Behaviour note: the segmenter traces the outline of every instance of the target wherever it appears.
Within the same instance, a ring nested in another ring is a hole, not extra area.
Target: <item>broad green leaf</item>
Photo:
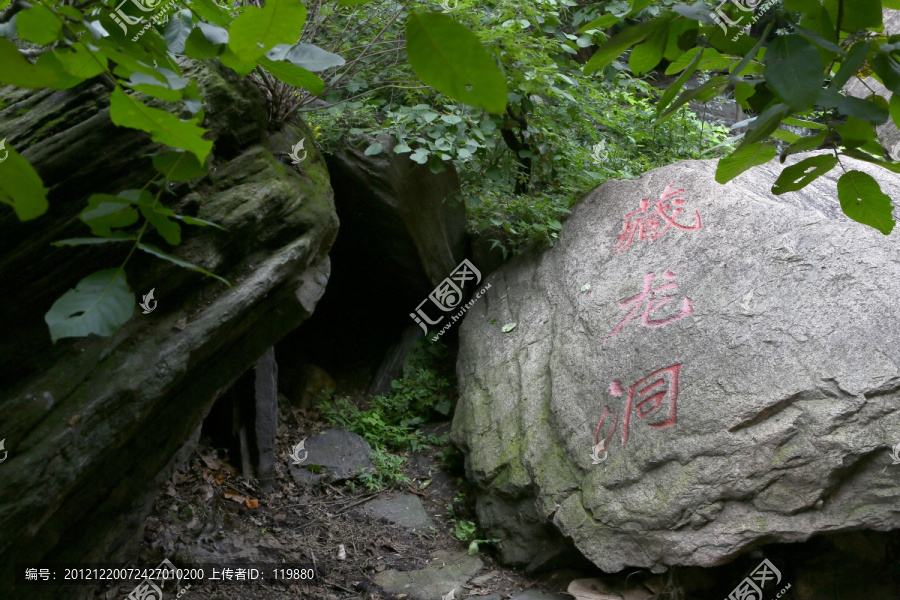
[[[112,235],[111,229],[131,226],[137,222],[138,214],[134,207],[125,203],[119,198],[103,194],[93,194],[88,201],[88,206],[80,213],[80,219],[91,228],[94,235],[105,237]]]
[[[163,84],[153,77],[137,72],[131,75],[130,79],[126,82],[122,82],[125,86],[148,95],[170,102],[175,102],[181,100],[183,96],[182,88],[174,89],[167,84]]]
[[[686,82],[697,69],[698,64],[702,58],[702,53],[697,48],[698,52],[694,52],[692,60],[687,64],[682,73],[665,91],[660,98],[657,104],[657,115],[665,110],[677,94],[679,90],[683,89]],[[692,54],[690,51],[685,54]]]
[[[340,56],[324,50],[314,45],[304,43],[291,46],[287,44],[279,45],[269,51],[266,55],[271,60],[284,60],[312,72],[317,72],[344,65],[346,61]]]
[[[256,60],[250,61],[244,61],[240,59],[234,54],[230,48],[226,46],[224,51],[218,57],[221,63],[232,70],[240,76],[243,77],[250,73],[257,65]]]
[[[202,21],[196,24],[209,42],[216,45],[227,44],[229,40],[229,35],[226,29],[217,25],[206,23]]]
[[[192,15],[190,10],[182,10],[177,14],[170,18],[169,22],[166,24],[164,38],[169,51],[175,54],[183,54],[185,50],[185,43],[194,27]]]
[[[835,125],[834,128],[840,135],[842,144],[847,147],[854,148],[859,146],[869,141],[877,139],[877,133],[875,128],[871,123],[852,117],[848,117],[847,121],[842,124]]]
[[[84,337],[92,333],[102,336],[111,335],[127,322],[132,315],[135,304],[135,296],[129,288],[123,270],[119,268],[95,272],[79,281],[75,288],[68,291],[56,300],[44,317],[49,329],[53,343],[62,338],[71,337]]]
[[[2,83],[24,88],[43,88],[50,87],[57,83],[64,74],[47,67],[29,63],[19,52],[16,46],[8,39],[0,38],[0,63],[2,67],[0,71],[0,83]]]
[[[232,287],[229,281],[213,273],[194,264],[167,253],[152,244],[144,243],[139,243],[138,248],[145,252],[173,263],[178,266],[192,270],[214,278],[225,283],[228,287]]]
[[[16,16],[16,23],[18,35],[21,39],[43,45],[49,44],[57,39],[62,29],[62,19],[55,14],[53,10],[40,3],[33,3],[31,7],[19,12]]]
[[[43,182],[30,163],[11,147],[6,146],[5,140],[0,140],[0,157],[7,155],[0,165],[0,202],[12,206],[19,220],[26,221],[39,217],[46,212],[49,206]]]
[[[837,157],[832,154],[809,157],[784,169],[773,186],[772,192],[777,195],[801,189],[836,166],[838,161]]]
[[[745,145],[739,148],[729,156],[719,160],[715,176],[715,180],[719,183],[726,183],[752,167],[766,163],[775,157],[777,149],[775,145],[770,143],[757,143]]]
[[[374,142],[365,150],[364,154],[367,156],[377,155],[381,153],[383,149],[382,144],[378,143],[379,142]]]
[[[89,79],[105,71],[107,64],[107,60],[104,54],[98,50],[93,52],[89,50],[82,44],[75,44],[67,49],[57,49],[52,52],[64,69],[71,75],[84,79]]]
[[[241,61],[251,61],[263,56],[268,50],[281,43],[295,43],[300,36],[306,17],[306,8],[300,0],[268,0],[262,8],[251,6],[246,7],[243,13],[235,19],[229,30],[229,47]]]
[[[227,229],[215,223],[194,217],[174,214],[173,217],[187,224],[195,226],[210,226],[223,231],[228,231]]]
[[[214,44],[209,41],[207,37],[199,27],[195,27],[185,41],[184,46],[184,54],[190,58],[197,59],[206,59],[218,56],[222,52],[225,47],[223,44]]]
[[[280,80],[295,87],[305,88],[315,95],[321,94],[324,90],[325,85],[321,78],[307,70],[303,68],[286,61],[274,61],[264,57],[260,57],[257,62],[267,71]]]
[[[212,147],[212,142],[201,138],[206,131],[198,126],[195,121],[184,122],[168,112],[148,106],[123,92],[119,87],[111,93],[110,110],[110,118],[115,125],[137,129],[150,133],[154,142],[155,141],[192,152],[200,162],[204,162]]]
[[[652,70],[662,59],[666,44],[668,32],[668,28],[664,27],[656,30],[643,42],[637,45],[633,48],[629,57],[629,68],[635,76],[639,76]]]
[[[879,31],[883,30],[882,11],[882,0],[825,0],[824,5],[832,21],[836,23],[840,4],[843,9],[840,26],[842,31],[853,32],[868,29]]]
[[[782,120],[782,124],[807,128],[810,129],[822,130],[827,129],[827,125],[813,121],[792,117],[787,117]]]
[[[410,13],[406,26],[406,37],[408,60],[416,75],[425,83],[440,92],[462,103],[481,107],[493,113],[503,113],[507,104],[507,86],[505,78],[490,55],[473,32],[450,17],[440,13]]]
[[[621,18],[613,14],[606,14],[591,21],[578,28],[578,33],[584,33],[588,31],[602,29],[606,29],[619,22]]]
[[[805,110],[813,107],[820,95],[824,81],[820,57],[816,47],[797,34],[776,37],[766,53],[764,74],[768,85],[787,105],[796,110]]]
[[[892,94],[889,104],[889,112],[891,116],[893,123],[900,129],[900,94]]]
[[[697,23],[683,19],[677,19],[672,22],[668,28],[668,37],[663,55],[669,61],[675,60],[685,52],[695,47],[698,30]]]
[[[179,224],[173,221],[169,220],[168,215],[162,213],[167,212],[171,213],[171,209],[157,211],[151,207],[141,206],[140,209],[141,213],[144,217],[157,231],[161,235],[165,241],[171,245],[178,245],[181,241],[181,229]]]
[[[889,111],[873,101],[866,100],[850,96],[842,96],[837,108],[840,113],[866,121],[870,123],[879,124],[884,123],[889,117]]]
[[[869,59],[869,64],[887,88],[894,94],[900,94],[900,64],[891,56],[882,52],[878,52]]]
[[[780,156],[780,160],[782,163],[785,161],[786,157],[792,154],[809,151],[820,147],[825,141],[827,136],[827,132],[822,132],[818,134],[802,138],[785,149]]]
[[[783,104],[775,104],[762,112],[748,127],[744,140],[747,144],[762,140],[769,136],[776,129],[777,129],[783,118],[790,114],[790,108]]]
[[[206,165],[198,161],[194,155],[186,152],[168,151],[153,156],[153,162],[154,168],[165,176],[166,180],[171,182],[188,181],[207,174],[208,170]]]
[[[599,48],[585,65],[583,70],[586,75],[590,75],[596,71],[601,70],[608,66],[627,49],[647,38],[658,29],[668,25],[669,19],[658,18],[651,21],[630,27],[610,39]]]
[[[842,210],[849,218],[874,228],[886,235],[891,232],[895,224],[892,214],[892,206],[890,197],[883,193],[874,178],[864,172],[853,170],[842,175],[837,184],[839,198]]]
[[[230,25],[232,19],[226,10],[221,7],[213,0],[191,0],[190,5],[194,12],[204,20],[219,26],[224,27]]]
[[[690,64],[691,64],[698,60],[697,55],[703,53],[704,49],[700,47],[694,47],[683,54],[675,60],[671,62],[665,71],[665,75],[672,75],[680,72],[688,68]]]
[[[670,117],[683,105],[693,100],[697,100],[701,102],[705,102],[716,96],[728,85],[725,76],[717,76],[711,78],[700,86],[682,93],[675,102],[674,102],[659,115],[658,120],[663,121]]]

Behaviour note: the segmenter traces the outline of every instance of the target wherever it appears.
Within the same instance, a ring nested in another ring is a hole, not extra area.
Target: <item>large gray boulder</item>
[[[607,573],[635,566],[660,572],[673,565],[713,566],[725,563],[745,549],[763,543],[804,541],[816,533],[859,529],[884,530],[900,528],[900,466],[892,465],[889,447],[900,442],[900,249],[897,229],[889,237],[844,217],[837,203],[834,177],[822,178],[801,191],[774,198],[768,190],[782,167],[776,162],[758,167],[724,186],[714,182],[715,161],[689,161],[654,170],[633,181],[610,181],[586,196],[573,210],[555,247],[539,256],[517,259],[490,276],[491,291],[468,312],[461,330],[458,368],[460,398],[453,424],[453,439],[465,451],[467,472],[480,486],[477,508],[483,526],[503,540],[502,559],[535,567],[563,548],[563,535]],[[845,167],[871,172],[893,198],[900,198],[900,181],[884,171],[842,158]]]

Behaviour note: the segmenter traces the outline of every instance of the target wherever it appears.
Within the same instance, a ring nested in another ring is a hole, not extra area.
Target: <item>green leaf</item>
[[[256,60],[248,61],[244,61],[240,59],[234,54],[230,48],[226,46],[224,50],[218,57],[221,63],[232,70],[240,76],[243,77],[250,73],[257,65]]]
[[[198,161],[194,155],[186,152],[168,151],[153,156],[153,162],[154,168],[165,176],[166,180],[171,182],[188,181],[207,174],[208,170],[206,165]]]
[[[843,114],[857,118],[871,123],[878,124],[884,123],[889,117],[889,111],[878,104],[874,102],[851,96],[842,96],[837,106],[838,111]]]
[[[321,78],[307,70],[303,68],[286,61],[274,61],[264,57],[260,57],[257,62],[268,72],[280,80],[295,87],[305,88],[315,95],[321,94],[324,90],[325,85]]]
[[[824,80],[819,53],[813,45],[798,35],[793,34],[785,36],[777,36],[766,53],[764,75],[769,86],[787,105],[796,110],[805,110],[813,107],[820,95]]]
[[[842,18],[840,27],[842,31],[853,32],[868,29],[879,31],[883,30],[882,11],[882,0],[824,0],[824,6],[832,20],[836,23],[839,10],[839,4],[843,6]]]
[[[191,0],[190,5],[195,13],[204,20],[219,26],[225,27],[231,24],[232,19],[226,10],[221,7],[213,0]]]
[[[284,60],[312,72],[317,72],[344,65],[346,61],[343,57],[324,50],[312,44],[302,43],[291,46],[286,44],[277,46],[267,53],[267,57],[273,60]]]
[[[842,210],[849,218],[874,228],[886,235],[891,232],[895,224],[892,214],[892,206],[890,197],[883,193],[877,182],[869,175],[860,171],[853,170],[842,175],[837,184],[839,198]]]
[[[508,333],[515,329],[517,325],[517,323],[515,322],[511,322],[506,324],[501,327],[501,332],[504,333]]]
[[[26,221],[37,218],[46,212],[49,206],[43,182],[30,163],[11,147],[6,147],[5,140],[0,140],[0,155],[9,154],[0,165],[0,202],[12,206],[19,220]]]
[[[222,231],[228,231],[227,229],[215,223],[194,217],[181,215],[173,214],[174,218],[178,219],[187,224],[195,226],[209,226],[213,227]]]
[[[719,183],[726,183],[752,167],[766,163],[775,157],[777,150],[776,145],[769,143],[756,143],[745,145],[739,148],[729,156],[719,160],[715,176],[715,180]]]
[[[889,112],[891,116],[892,120],[897,127],[900,127],[900,94],[892,94],[889,104]]]
[[[686,82],[697,69],[697,66],[703,55],[697,48],[698,52],[694,52],[692,60],[687,65],[682,73],[665,91],[660,98],[657,104],[657,114],[662,113],[675,97],[679,90],[683,89]],[[690,55],[691,51],[684,54],[685,56]]]
[[[179,224],[173,221],[169,220],[168,216],[162,212],[171,212],[170,210],[162,211],[155,210],[151,207],[145,206],[140,206],[141,213],[150,224],[154,227],[167,243],[171,245],[178,245],[181,241],[181,229]]]
[[[20,54],[16,46],[8,39],[0,38],[0,64],[4,65],[0,71],[0,83],[2,83],[24,88],[42,88],[51,87],[60,80],[61,73],[45,66],[31,64]]]
[[[120,198],[104,194],[94,194],[88,200],[88,206],[83,209],[80,215],[80,219],[89,226],[95,236],[107,237],[112,234],[111,229],[131,226],[138,221],[138,214],[134,207],[126,203]]]
[[[894,58],[887,54],[879,52],[869,59],[869,64],[887,88],[891,90],[894,94],[900,94],[900,65]]]
[[[662,59],[666,45],[668,33],[668,28],[663,27],[656,30],[643,42],[634,47],[631,52],[629,59],[629,68],[636,77],[648,72],[658,65]]]
[[[172,114],[162,110],[150,107],[123,92],[119,87],[111,93],[110,114],[112,122],[116,125],[140,130],[150,133],[154,142],[155,141],[192,152],[200,162],[204,162],[212,147],[212,142],[201,138],[206,131],[198,126],[195,121],[182,121]]]
[[[190,58],[199,59],[206,59],[215,57],[222,53],[225,47],[223,44],[217,44],[211,43],[200,27],[195,27],[185,41],[184,46],[184,54]]]
[[[262,8],[247,6],[242,14],[236,18],[229,30],[229,47],[241,61],[251,61],[263,56],[269,50],[280,43],[295,43],[300,36],[306,17],[306,8],[300,0],[268,0]]]
[[[782,163],[785,161],[786,157],[792,154],[809,151],[817,148],[823,144],[826,140],[827,132],[822,132],[818,134],[802,138],[785,149],[780,156],[780,160]]]
[[[137,246],[141,250],[159,258],[166,260],[178,266],[192,270],[214,278],[224,283],[230,287],[232,287],[230,283],[225,279],[213,273],[194,264],[167,253],[152,244],[145,243],[141,243]]]
[[[583,71],[585,75],[589,75],[608,66],[628,48],[644,40],[660,28],[667,26],[669,19],[658,18],[651,21],[630,27],[610,39],[599,48],[585,65]]]
[[[16,16],[16,23],[18,35],[21,39],[43,45],[49,44],[57,39],[62,29],[62,20],[54,12],[44,4],[34,3],[31,7],[19,12]]]
[[[132,315],[135,304],[135,297],[129,288],[123,270],[119,268],[95,272],[79,281],[75,288],[68,291],[56,300],[44,317],[49,329],[53,343],[62,338],[71,337],[84,337],[92,333],[102,336],[111,335],[127,322]]]
[[[107,60],[104,54],[99,51],[91,51],[81,44],[75,44],[65,49],[55,49],[53,53],[66,72],[78,78],[87,79],[91,78],[105,71],[107,64]]]
[[[783,104],[775,104],[762,112],[749,126],[744,138],[744,143],[752,143],[764,139],[777,129],[783,118],[790,114],[790,108]]]
[[[701,85],[693,89],[686,91],[674,102],[659,115],[658,120],[663,121],[670,117],[683,105],[695,99],[702,102],[706,102],[719,94],[721,90],[727,86],[727,82],[725,76],[717,76],[711,78]]]
[[[784,169],[773,186],[772,192],[776,195],[799,190],[830,170],[837,165],[838,159],[832,154],[809,157]]]
[[[680,72],[688,68],[693,63],[698,62],[697,55],[705,52],[705,49],[698,47],[694,47],[684,53],[675,60],[671,62],[665,71],[665,75],[672,75]]]
[[[365,150],[364,155],[369,156],[376,155],[381,153],[383,149],[382,144],[378,143],[379,142],[374,142]]]
[[[183,54],[185,51],[185,43],[194,28],[192,15],[190,10],[183,10],[170,19],[165,28],[164,38],[169,51],[175,54]]]
[[[502,113],[506,109],[508,88],[504,77],[492,58],[473,32],[450,17],[440,13],[411,13],[408,18],[406,26],[406,37],[408,60],[416,75],[425,83],[440,92],[462,103],[481,107],[493,113]]]

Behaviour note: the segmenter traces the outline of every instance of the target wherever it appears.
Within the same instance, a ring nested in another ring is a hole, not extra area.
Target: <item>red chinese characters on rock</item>
[[[636,236],[638,241],[648,240],[652,241],[661,237],[672,227],[687,231],[699,230],[702,226],[699,211],[695,211],[695,221],[693,225],[680,225],[676,220],[684,210],[681,206],[687,201],[682,198],[673,198],[686,190],[674,189],[674,185],[668,185],[659,199],[651,203],[649,198],[643,198],[638,209],[624,215],[625,222],[615,245],[615,255],[631,246]]]
[[[640,317],[640,322],[646,327],[658,327],[672,323],[693,314],[693,306],[690,298],[685,297],[682,304],[682,308],[680,313],[664,318],[655,319],[651,318],[651,312],[671,301],[672,296],[657,297],[657,293],[677,287],[677,283],[674,280],[675,274],[668,270],[662,275],[668,282],[654,288],[650,288],[656,275],[651,272],[646,275],[642,292],[620,303],[620,307],[624,309],[633,303],[634,306],[621,322],[609,333],[605,336],[604,340],[616,335],[632,320],[637,318],[640,310],[646,299],[646,305]]]
[[[675,364],[653,372],[628,388],[622,420],[623,425],[622,440],[623,447],[627,442],[632,415],[642,420],[658,412],[662,420],[656,419],[655,423],[648,422],[648,426],[659,429],[670,427],[676,424],[677,415],[678,377],[682,364]],[[606,405],[595,430],[593,456],[595,464],[599,461],[599,454],[607,451],[611,440],[617,429],[619,418],[618,412],[614,413]],[[603,423],[610,414],[614,414],[614,420],[608,435],[601,441],[599,437]],[[624,392],[620,382],[615,379],[610,386],[610,395],[621,396]]]

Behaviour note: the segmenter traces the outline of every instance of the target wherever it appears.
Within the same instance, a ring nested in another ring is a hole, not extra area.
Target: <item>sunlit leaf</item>
[[[719,160],[716,171],[715,178],[718,183],[726,183],[752,167],[766,163],[775,157],[777,149],[775,145],[770,143],[757,143],[745,145],[739,148],[729,156]]]
[[[68,291],[56,300],[44,317],[54,343],[61,338],[72,337],[82,337],[92,334],[107,336],[112,334],[128,321],[132,314],[135,304],[135,297],[129,287],[122,269],[116,268],[96,272],[80,280],[75,288]]]
[[[31,7],[19,12],[16,17],[16,23],[18,35],[21,39],[43,45],[51,43],[57,39],[62,29],[62,19],[55,14],[53,10],[40,3],[33,3]]]
[[[853,170],[842,175],[837,184],[838,194],[842,210],[849,218],[874,228],[886,235],[891,232],[895,224],[892,214],[892,206],[890,197],[883,193],[878,183],[869,175],[860,171]]]
[[[8,152],[5,159],[0,165],[0,202],[12,206],[20,221],[25,221],[33,219],[45,213],[49,206],[43,182],[29,162],[4,141],[0,140],[0,158]]]
[[[300,36],[306,17],[306,8],[300,0],[268,0],[262,8],[250,5],[235,20],[229,30],[229,47],[241,61],[254,60],[264,55],[269,50],[280,43],[295,43]]]
[[[421,80],[443,94],[463,103],[481,107],[493,113],[505,112],[507,101],[507,86],[505,78],[490,55],[473,32],[446,15],[439,13],[411,13],[408,18],[406,28],[407,55],[410,65]]]

